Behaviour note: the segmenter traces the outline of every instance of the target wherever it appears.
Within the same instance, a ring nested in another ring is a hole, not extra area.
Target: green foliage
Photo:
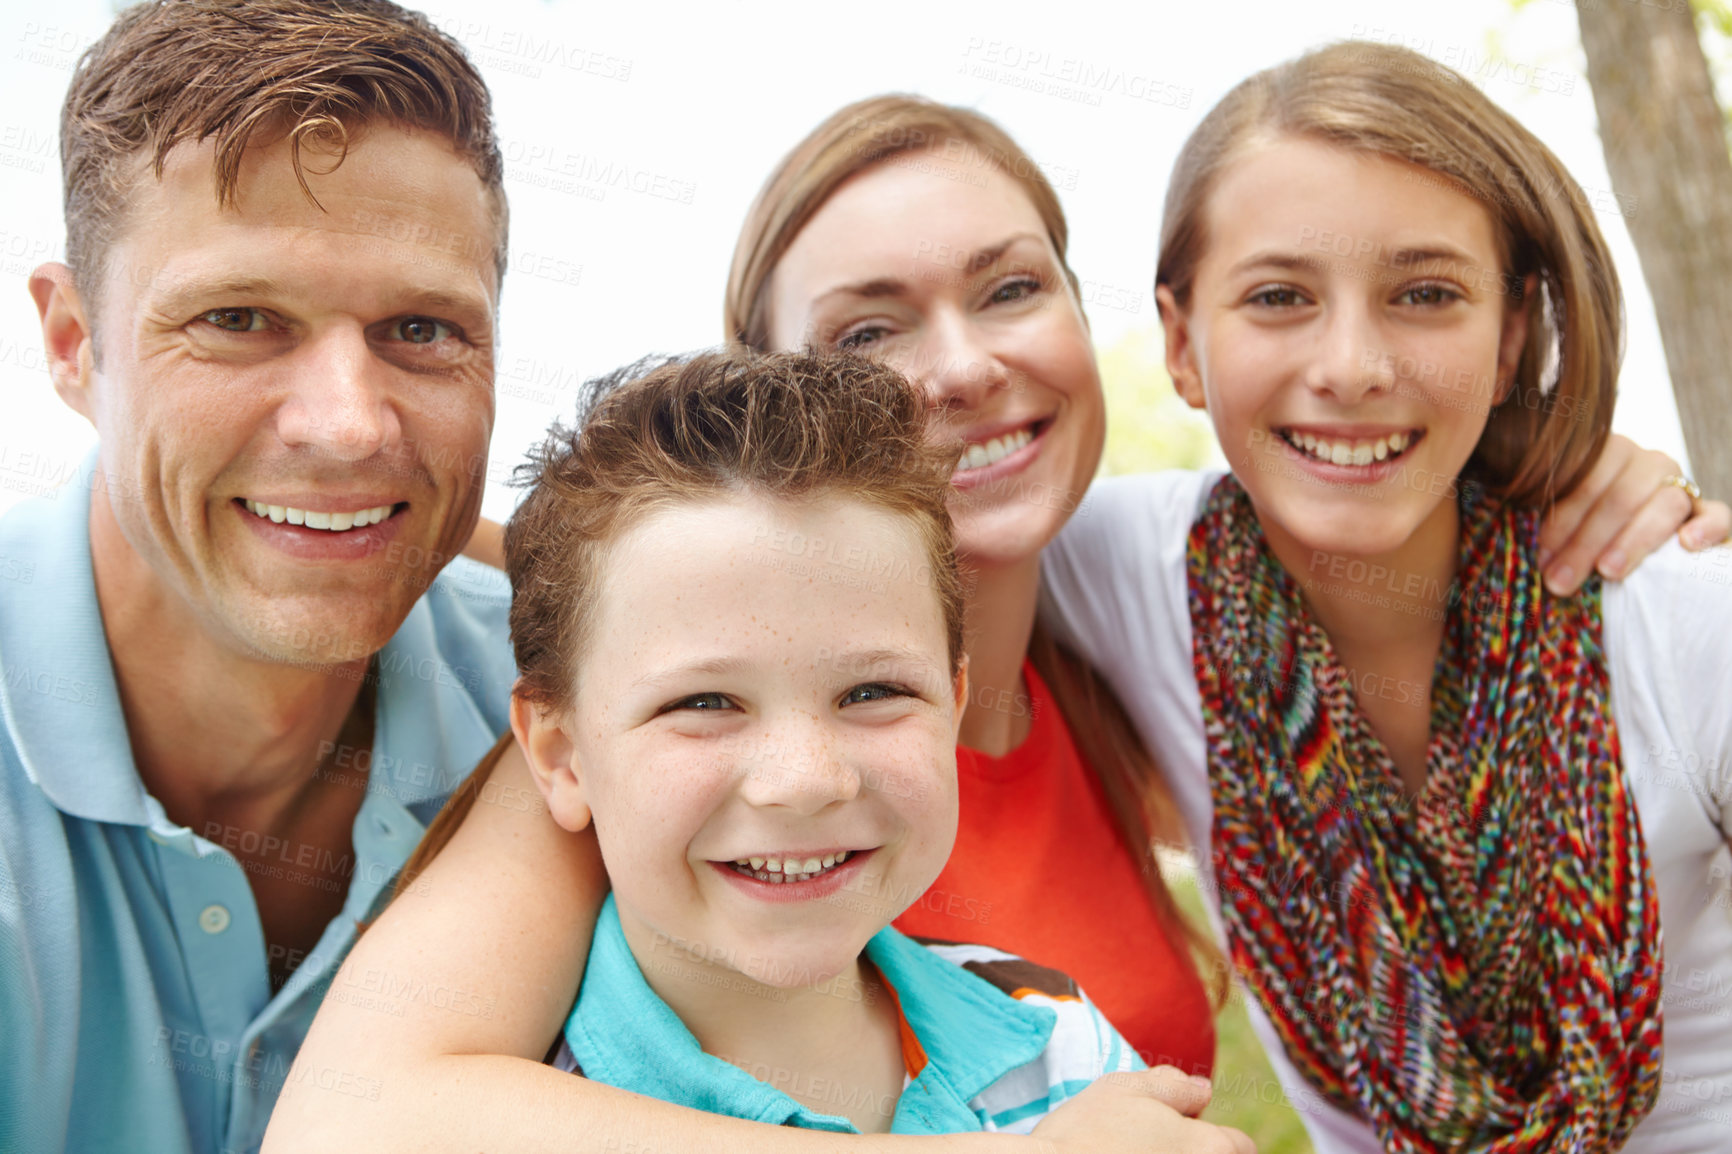
[[[1153,471],[1168,468],[1198,468],[1223,461],[1207,415],[1189,408],[1176,394],[1164,366],[1163,341],[1160,331],[1153,327],[1129,332],[1115,344],[1097,350],[1108,414],[1108,433],[1101,471],[1105,475]]]

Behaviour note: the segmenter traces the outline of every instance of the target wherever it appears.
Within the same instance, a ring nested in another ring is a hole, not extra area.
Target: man
[[[249,0],[236,5],[154,2],[125,12],[75,73],[62,119],[68,265],[44,265],[31,278],[57,392],[96,426],[100,442],[73,485],[0,521],[0,555],[28,559],[34,570],[0,604],[0,1150],[252,1150],[332,973],[440,803],[507,725],[506,586],[497,573],[454,557],[477,520],[493,413],[493,338],[507,216],[487,90],[459,47],[425,20],[381,0],[326,4]],[[337,1093],[378,1094],[340,1071],[309,1071]]]

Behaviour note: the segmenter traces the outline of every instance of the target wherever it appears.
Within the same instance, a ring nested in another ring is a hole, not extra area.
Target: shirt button
[[[201,929],[208,934],[215,935],[224,932],[230,924],[231,916],[227,908],[220,904],[213,904],[204,908],[199,915],[198,922]]]
[[[393,836],[393,831],[391,826],[383,817],[375,817],[375,825],[378,832],[385,837],[389,837]]]

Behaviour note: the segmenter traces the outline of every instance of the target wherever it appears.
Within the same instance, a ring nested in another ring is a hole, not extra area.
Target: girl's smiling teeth
[[[391,516],[397,506],[389,504],[345,512],[325,512],[309,511],[289,506],[271,505],[250,499],[243,499],[244,506],[260,518],[267,518],[275,523],[287,523],[313,529],[337,532],[379,523]]]
[[[1329,437],[1294,428],[1279,428],[1275,433],[1294,449],[1321,462],[1341,466],[1364,467],[1400,457],[1424,436],[1423,428],[1391,433],[1374,438]]]
[[[794,883],[812,880],[847,861],[853,851],[841,851],[816,856],[798,857],[753,857],[735,860],[732,865],[736,871],[759,881],[775,884]]]
[[[993,465],[1029,444],[1035,438],[1038,421],[986,441],[969,443],[961,455],[955,471],[960,473]]]

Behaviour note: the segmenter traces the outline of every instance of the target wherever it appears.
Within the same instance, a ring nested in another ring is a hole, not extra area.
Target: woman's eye
[[[848,705],[912,696],[911,691],[901,686],[882,683],[868,683],[851,688],[842,696],[841,704]]]
[[[425,344],[434,343],[452,335],[452,327],[445,323],[429,317],[407,317],[396,322],[393,329],[395,336],[408,343]]]
[[[262,331],[269,327],[269,320],[261,310],[250,308],[222,308],[208,311],[202,314],[199,319],[219,329],[232,332],[245,332]]]
[[[1401,303],[1419,305],[1442,305],[1458,298],[1458,294],[1443,285],[1432,284],[1412,287],[1401,293],[1398,299]]]
[[[994,303],[1008,303],[1024,299],[1037,293],[1042,289],[1042,282],[1036,277],[1020,277],[997,286],[990,295],[990,300]]]
[[[720,712],[735,708],[735,703],[726,695],[719,693],[703,693],[689,696],[671,703],[663,708],[662,712],[685,711],[712,712]]]
[[[886,332],[883,327],[873,326],[854,330],[842,336],[835,341],[836,348],[844,350],[858,350],[868,347],[882,339]]]
[[[1288,308],[1302,303],[1302,298],[1296,289],[1285,286],[1274,286],[1258,290],[1248,298],[1251,303],[1277,308]]]

